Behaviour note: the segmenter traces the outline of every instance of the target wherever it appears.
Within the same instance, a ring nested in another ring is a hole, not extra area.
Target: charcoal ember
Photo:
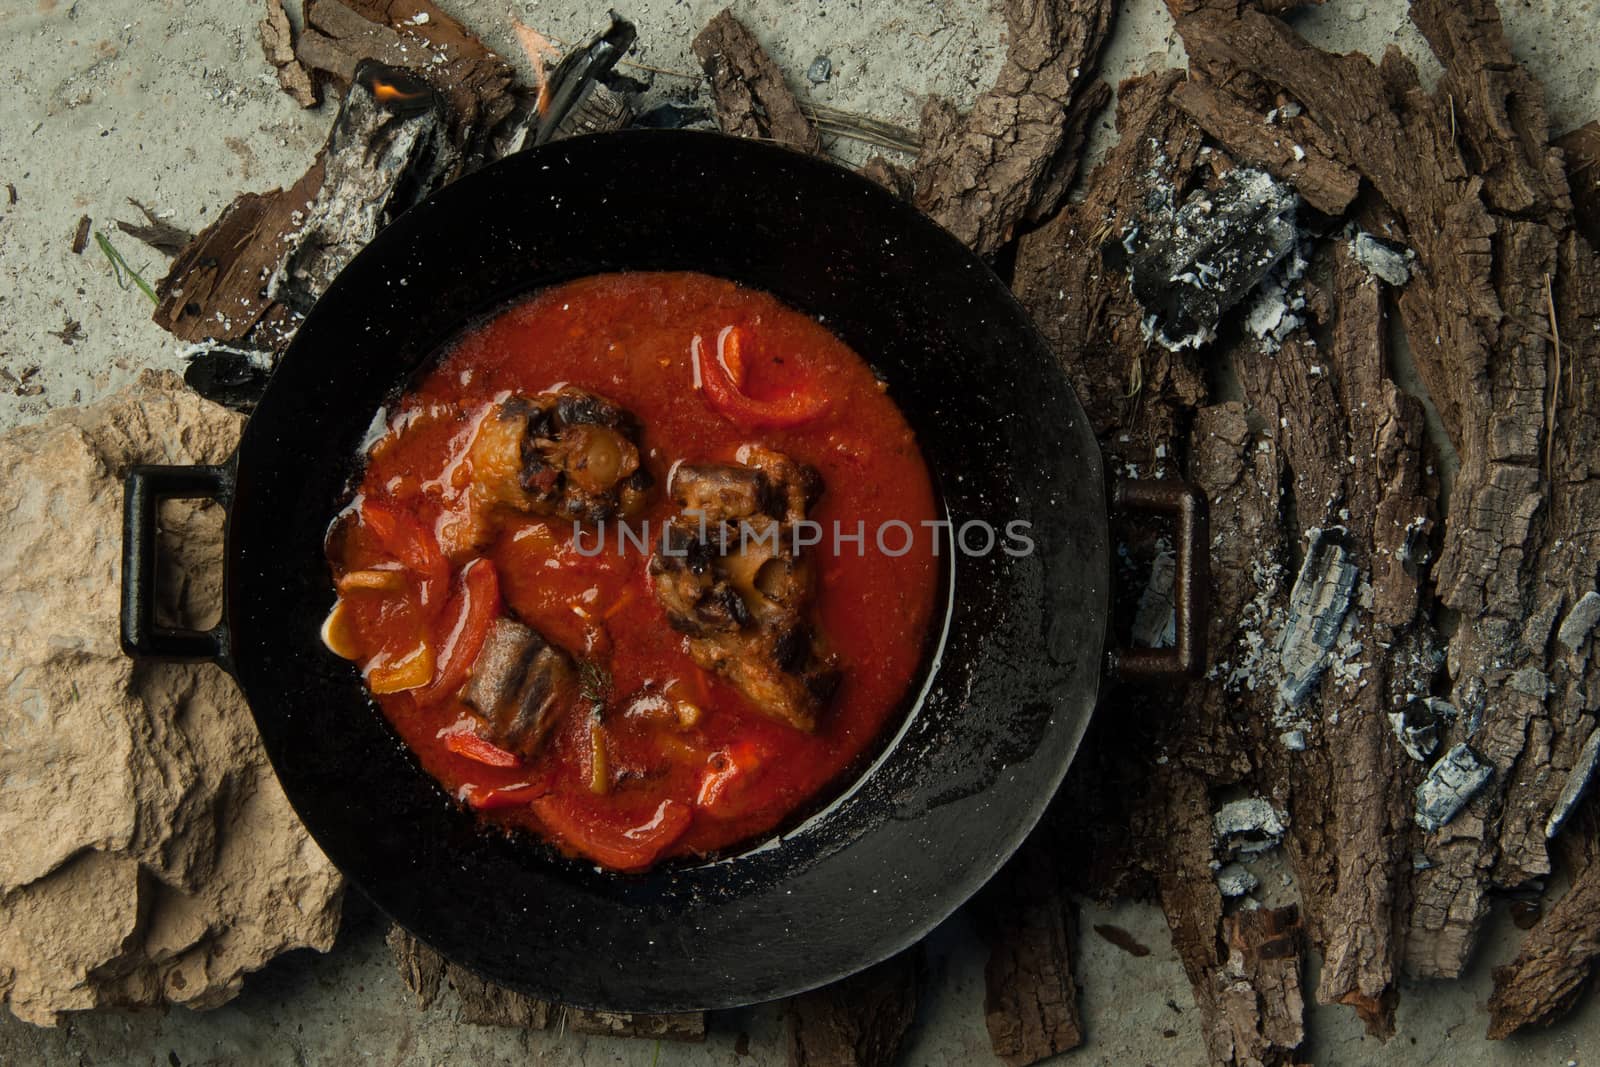
[[[1223,897],[1233,898],[1246,896],[1259,887],[1260,881],[1253,873],[1237,862],[1231,862],[1220,866],[1216,873],[1216,879],[1218,890]]]
[[[185,383],[202,396],[236,410],[251,408],[263,392],[275,366],[276,356],[272,351],[231,345],[219,342],[202,342],[185,348],[179,355],[188,362],[184,373]]]
[[[709,126],[712,122],[711,112],[703,106],[666,101],[639,114],[631,121],[634,128],[660,129],[678,129]]]
[[[1284,707],[1298,707],[1310,695],[1326,668],[1353,598],[1359,575],[1340,539],[1342,532],[1336,528],[1326,530],[1314,528],[1309,532],[1310,543],[1290,594],[1289,614],[1277,643],[1282,675],[1279,685],[1279,700]]]
[[[1201,347],[1214,339],[1223,314],[1245,301],[1272,269],[1297,249],[1297,194],[1262,170],[1240,167],[1226,173],[1212,187],[1193,192],[1181,205],[1174,206],[1167,191],[1154,193],[1145,213],[1120,235],[1112,237],[1102,248],[1102,258],[1108,269],[1129,272],[1131,290],[1144,313],[1143,328],[1147,337],[1174,351]]]
[[[631,95],[625,88],[612,88],[605,83],[619,60],[630,50],[638,36],[634,24],[612,12],[609,28],[580,48],[565,56],[550,75],[545,90],[511,135],[506,146],[508,153],[570,136],[619,130],[628,125],[635,115]]]
[[[1416,791],[1414,817],[1417,824],[1428,832],[1436,832],[1453,820],[1466,805],[1493,778],[1493,768],[1484,762],[1464,743],[1459,743],[1434,765]]]
[[[1396,737],[1409,757],[1419,762],[1427,762],[1437,749],[1442,731],[1458,716],[1457,709],[1447,701],[1434,697],[1424,697],[1409,702],[1399,711],[1390,713],[1389,718]]]

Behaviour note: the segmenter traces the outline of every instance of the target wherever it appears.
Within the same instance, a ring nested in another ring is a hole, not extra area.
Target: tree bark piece
[[[1201,81],[1192,78],[1176,85],[1172,100],[1212,137],[1229,147],[1230,153],[1243,162],[1267,168],[1273,175],[1293,186],[1310,205],[1329,215],[1341,215],[1359,192],[1360,175],[1336,159],[1315,126],[1300,116],[1286,117],[1274,125],[1257,109],[1245,107],[1238,100],[1214,90]]]
[[[1600,248],[1600,120],[1595,120],[1558,138],[1554,144],[1564,152],[1566,172],[1574,203],[1575,223],[1592,248]]]
[[[304,108],[315,107],[319,102],[319,96],[310,73],[295,55],[293,30],[282,0],[266,0],[266,13],[259,25],[259,33],[266,59],[276,69],[280,87]]]
[[[1431,680],[1431,632],[1417,629],[1418,573],[1403,564],[1416,544],[1424,544],[1432,524],[1431,492],[1422,457],[1423,414],[1419,401],[1402,394],[1387,376],[1380,283],[1358,263],[1348,241],[1340,241],[1313,258],[1308,312],[1328,334],[1319,345],[1303,330],[1290,335],[1276,353],[1251,343],[1237,347],[1232,358],[1247,401],[1265,425],[1279,427],[1271,445],[1292,478],[1291,536],[1332,530],[1367,589],[1344,619],[1339,668],[1326,673],[1306,709],[1320,708],[1316,741],[1305,753],[1272,754],[1297,827],[1316,828],[1312,834],[1292,833],[1289,848],[1325,960],[1317,995],[1322,1001],[1351,1004],[1377,1037],[1392,1035],[1397,947],[1392,933],[1399,890],[1410,868],[1411,794],[1420,775],[1400,750],[1387,717],[1397,693],[1426,693]]]
[[[914,203],[980,254],[990,254],[1012,239],[1019,224],[1045,217],[1057,206],[1076,172],[1086,125],[1108,98],[1092,76],[1114,15],[1111,0],[1007,0],[1005,11],[1009,41],[1007,57],[994,86],[979,97],[969,114],[961,117],[947,101],[932,97],[922,110],[922,149],[913,169]]]
[[[398,926],[391,927],[386,939],[403,981],[417,998],[419,1008],[432,1008],[445,984],[454,989],[459,997],[461,1020],[472,1024],[541,1030],[551,1027],[559,1014],[564,1016],[564,1026],[581,1033],[701,1042],[706,1034],[704,1013],[672,1015],[642,1015],[592,1011],[562,1007],[507,989],[484,979],[467,969],[451,963]]]
[[[889,1067],[897,1061],[913,1021],[922,981],[921,946],[914,946],[896,956],[854,976],[791,999],[788,1004],[788,1067]]]
[[[432,1007],[446,984],[457,991],[460,1002],[462,1020],[473,1024],[545,1030],[551,1019],[551,1006],[546,1002],[488,983],[470,971],[450,962],[398,926],[391,926],[386,940],[403,980],[417,998],[418,1006],[424,1009]]]
[[[782,72],[751,33],[728,9],[724,9],[701,30],[690,46],[708,77],[718,125],[725,133],[781,143],[811,155],[820,152],[820,137],[814,125],[804,114]]]
[[[1580,694],[1594,688],[1593,665],[1554,654],[1547,625],[1592,586],[1592,558],[1600,546],[1600,495],[1573,443],[1591,445],[1595,352],[1595,298],[1587,245],[1570,230],[1570,199],[1557,155],[1545,146],[1547,128],[1538,86],[1512,59],[1492,4],[1418,0],[1411,14],[1446,69],[1435,93],[1425,94],[1411,65],[1392,52],[1377,67],[1361,55],[1333,56],[1307,45],[1275,17],[1223,0],[1175,5],[1179,33],[1215,90],[1259,78],[1302,107],[1336,157],[1372,183],[1417,254],[1416,270],[1398,300],[1415,361],[1462,462],[1434,578],[1442,603],[1466,619],[1449,643],[1453,700],[1466,724],[1482,721],[1472,744],[1496,768],[1496,778],[1459,819],[1427,838],[1405,950],[1409,967],[1427,976],[1459,974],[1486,909],[1487,884],[1513,885],[1547,872],[1543,824],[1591,722]],[[1449,741],[1466,740],[1463,724]]]
[[[685,1042],[701,1042],[705,1040],[707,1030],[705,1014],[699,1012],[659,1015],[607,1012],[565,1008],[567,1025],[578,1032],[608,1036],[671,1040]]]
[[[1568,890],[1545,914],[1527,935],[1514,961],[1493,971],[1494,989],[1488,1001],[1490,1020],[1487,1036],[1494,1040],[1504,1039],[1521,1028],[1534,1025],[1547,1026],[1559,1020],[1574,1005],[1591,978],[1600,959],[1600,806],[1590,799],[1582,826],[1571,827],[1584,836],[1581,863]]]
[[[994,1052],[1008,1067],[1025,1067],[1082,1045],[1083,1034],[1071,956],[1076,934],[1073,906],[1043,838],[1031,839],[981,893],[973,905],[980,931],[990,951],[986,967],[985,1020]]]

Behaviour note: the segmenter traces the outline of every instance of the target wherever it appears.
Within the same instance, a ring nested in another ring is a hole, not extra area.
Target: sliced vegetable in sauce
[[[861,760],[897,712],[920,666],[936,589],[931,537],[894,556],[876,547],[870,530],[893,520],[917,530],[936,516],[930,481],[910,429],[867,365],[818,323],[762,294],[698,274],[619,274],[580,279],[514,305],[462,337],[393,409],[386,430],[367,453],[355,503],[335,522],[327,542],[337,600],[323,631],[328,646],[358,664],[382,712],[440,785],[486,823],[535,833],[567,854],[617,871],[639,871],[670,857],[707,855],[762,839],[795,818]],[[869,532],[863,545],[738,543],[740,526],[778,535],[799,520]],[[712,531],[691,529],[689,511],[710,505]]]
[[[820,393],[794,393],[771,400],[757,400],[743,391],[748,368],[743,353],[742,334],[738,327],[728,326],[719,331],[716,338],[717,351],[713,358],[699,333],[692,340],[692,357],[696,371],[695,379],[713,410],[746,428],[793,427],[815,421],[828,411],[828,398]]]

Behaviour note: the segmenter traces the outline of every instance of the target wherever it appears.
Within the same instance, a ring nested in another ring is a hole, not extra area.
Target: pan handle
[[[159,626],[155,620],[157,548],[156,525],[159,503],[164,499],[213,499],[226,507],[233,491],[233,472],[231,464],[216,465],[170,466],[143,465],[131,467],[125,479],[121,613],[121,643],[126,655],[172,661],[212,661],[227,666],[228,638],[225,619],[207,631]]]
[[[1209,527],[1208,504],[1203,494],[1192,484],[1174,480],[1135,479],[1114,481],[1112,488],[1112,507],[1122,511],[1176,515],[1178,528],[1173,595],[1176,638],[1175,647],[1165,649],[1123,648],[1110,651],[1108,668],[1113,676],[1125,681],[1181,683],[1201,675],[1205,666],[1208,617]]]

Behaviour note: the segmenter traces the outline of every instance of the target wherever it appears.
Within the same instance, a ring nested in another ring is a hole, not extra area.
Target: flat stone
[[[338,925],[343,879],[314,845],[289,806],[265,758],[246,705],[231,678],[212,664],[133,663],[119,645],[122,479],[131,464],[219,462],[231,454],[243,419],[188,392],[176,375],[146,372],[130,387],[89,408],[62,408],[0,440],[0,600],[13,607],[0,634],[0,947],[0,1001],[28,1022],[51,1026],[65,1010],[178,1003],[201,1009],[220,1005],[238,994],[244,975],[291,948],[330,948]],[[162,528],[178,535],[161,568],[157,600],[172,618],[196,620],[220,603],[221,528],[216,513],[181,501],[162,510]]]

